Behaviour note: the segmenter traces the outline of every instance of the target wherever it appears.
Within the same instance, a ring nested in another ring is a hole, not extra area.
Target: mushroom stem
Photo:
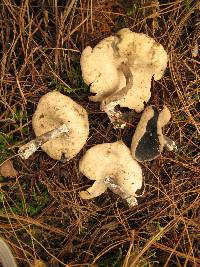
[[[120,90],[109,96],[103,101],[102,102],[101,106],[101,110],[106,112],[111,122],[114,123],[116,128],[123,128],[125,127],[125,123],[124,122],[120,122],[122,115],[120,111],[116,111],[115,108],[120,102],[127,94],[130,89],[132,88],[133,84],[133,76],[131,71],[128,65],[124,63],[122,63],[120,67],[120,68],[124,75],[126,80],[126,86],[124,87]]]
[[[177,151],[178,149],[177,145],[176,144],[173,140],[166,136],[162,136],[164,137],[164,147],[169,151]]]
[[[85,191],[83,191],[79,192],[80,197],[83,199],[89,199],[94,198],[101,195],[102,194],[106,191],[107,187],[104,182],[104,180],[99,180],[101,181],[95,181],[94,184]]]
[[[57,137],[63,133],[67,133],[69,132],[69,128],[65,125],[67,124],[63,124],[58,127],[54,129],[39,136],[33,140],[32,140],[26,144],[20,147],[18,152],[20,157],[23,159],[27,159],[44,144],[49,141],[56,138]]]
[[[108,179],[105,179],[105,183],[110,190],[114,193],[118,195],[123,199],[125,199],[130,207],[134,207],[134,206],[138,205],[136,198],[133,196],[132,196],[124,191],[114,180],[115,179],[110,178],[106,178]]]

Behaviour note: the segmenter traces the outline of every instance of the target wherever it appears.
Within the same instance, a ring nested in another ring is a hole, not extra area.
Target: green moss
[[[192,7],[191,8],[191,4],[189,0],[183,0],[183,4],[185,7],[186,11],[190,12],[188,11],[190,11]]]
[[[48,87],[53,90],[55,90],[63,93],[67,93],[69,94],[73,92],[73,89],[69,86],[64,85],[66,84],[61,83],[54,78],[53,77],[52,81],[51,81],[48,83]]]
[[[21,121],[26,122],[28,118],[27,113],[28,112],[18,109],[17,109],[14,114],[13,117],[13,118],[16,122],[20,122]]]
[[[43,194],[38,194],[34,193],[32,201],[28,203],[27,210],[28,215],[33,216],[41,212],[46,205],[48,204],[50,197],[47,190],[45,190],[45,191],[41,193]]]
[[[119,30],[123,28],[127,28],[128,26],[128,22],[126,18],[124,17],[119,16],[116,23],[116,30]]]

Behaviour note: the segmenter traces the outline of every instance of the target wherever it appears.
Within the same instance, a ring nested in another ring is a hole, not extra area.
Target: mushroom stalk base
[[[177,152],[178,150],[178,148],[176,144],[173,140],[166,136],[164,136],[164,147],[169,151],[173,151]]]
[[[67,133],[69,132],[69,128],[65,125],[67,124],[63,124],[58,127],[54,129],[39,136],[33,140],[32,140],[26,144],[21,147],[20,147],[18,152],[20,157],[23,159],[27,159],[44,144],[50,140],[54,139],[63,133]]]
[[[118,195],[123,199],[125,199],[129,206],[132,207],[137,206],[138,204],[137,199],[133,196],[129,194],[126,193],[114,180],[115,179],[110,178],[106,178],[104,182],[110,190],[114,193]]]

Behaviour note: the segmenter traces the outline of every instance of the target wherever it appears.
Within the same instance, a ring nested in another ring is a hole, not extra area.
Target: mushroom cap
[[[154,80],[158,80],[161,79],[167,66],[168,58],[167,54],[162,45],[157,42],[152,38],[145,34],[133,32],[129,28],[125,28],[118,31],[117,36],[119,37],[120,41],[118,44],[119,53],[121,57],[127,58],[130,66],[143,69],[143,73],[146,69],[154,76]]]
[[[132,157],[129,149],[122,141],[118,141],[113,143],[109,143],[99,144],[89,149],[80,161],[79,166],[79,170],[88,178],[92,180],[100,181],[104,181],[108,178],[113,179],[124,191],[126,193],[132,196],[135,196],[136,191],[142,187],[143,178],[142,174],[142,170],[139,164]]]
[[[116,39],[113,35],[103,40],[92,49],[89,45],[83,50],[80,61],[82,73],[83,78],[85,83],[90,86],[90,91],[97,94],[91,98],[94,101],[100,101],[107,96],[111,94],[115,91],[118,86],[119,82],[119,77],[117,68],[117,64],[112,46]]]
[[[151,81],[153,76],[155,81],[161,79],[167,66],[168,59],[167,54],[162,45],[158,43],[152,38],[142,33],[137,33],[133,32],[126,28],[124,28],[117,33],[121,41],[118,44],[118,49],[120,57],[128,59],[127,60],[133,75],[133,83],[132,87],[128,92],[125,98],[121,100],[120,107],[128,107],[135,110],[137,112],[141,112],[144,108],[144,102],[147,103],[151,96]],[[123,80],[124,84],[125,86],[125,80]]]
[[[132,139],[131,150],[133,156],[136,160],[141,162],[148,161],[152,160],[159,156],[163,150],[164,145],[165,141],[162,131],[162,127],[167,124],[170,119],[171,115],[169,109],[165,106],[159,114],[157,107],[153,106],[148,106],[144,111],[138,124],[135,132]]]
[[[100,101],[126,86],[126,79],[120,67],[121,63],[126,63],[129,67],[133,76],[133,82],[132,87],[128,92],[126,96],[122,98],[119,104],[122,107],[126,107],[133,109],[137,112],[141,112],[144,108],[144,102],[147,102],[150,98],[151,94],[150,90],[152,77],[156,80],[159,80],[162,76],[167,66],[168,56],[162,45],[157,43],[154,39],[142,33],[136,33],[126,28],[122,29],[114,36],[109,37],[103,40],[92,49],[91,47],[85,47],[81,56],[81,66],[83,79],[90,87],[92,92],[97,94],[90,100],[96,101]]]
[[[74,157],[81,149],[84,145],[88,137],[89,131],[88,115],[85,109],[70,98],[56,91],[48,93],[41,97],[36,110],[33,116],[32,123],[35,134],[39,136],[43,134],[56,128],[62,124],[66,124],[69,129],[69,133],[63,133],[59,136],[45,143],[41,148],[52,158],[58,160],[70,159]]]

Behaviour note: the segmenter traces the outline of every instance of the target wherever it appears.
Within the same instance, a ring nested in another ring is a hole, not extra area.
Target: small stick
[[[63,133],[67,133],[69,132],[69,128],[65,125],[67,124],[63,124],[58,127],[39,136],[33,140],[32,140],[26,144],[21,147],[20,147],[18,152],[20,157],[23,159],[27,159],[44,144],[49,141],[56,138],[57,137],[61,134]]]

